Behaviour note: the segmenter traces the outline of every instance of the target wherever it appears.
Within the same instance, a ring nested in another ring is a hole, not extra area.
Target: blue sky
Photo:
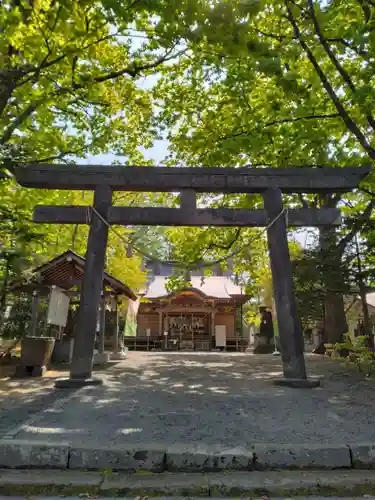
[[[155,141],[155,142],[153,147],[147,150],[143,148],[141,148],[143,152],[146,159],[151,159],[157,164],[162,164],[164,160],[167,155],[168,141],[165,140]],[[106,164],[110,165],[112,163],[116,160],[120,160],[121,162],[121,157],[110,154],[100,154],[102,155],[90,156],[85,159],[77,159],[77,162],[81,164]]]

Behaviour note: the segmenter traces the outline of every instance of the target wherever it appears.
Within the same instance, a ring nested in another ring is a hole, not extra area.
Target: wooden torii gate
[[[14,173],[19,184],[26,187],[46,189],[94,190],[93,208],[80,206],[39,206],[35,208],[34,221],[41,223],[78,224],[90,224],[85,269],[80,299],[80,308],[70,378],[56,382],[57,387],[74,387],[92,384],[100,384],[100,380],[92,378],[93,357],[97,316],[100,300],[108,235],[108,224],[128,225],[209,226],[267,227],[268,244],[272,273],[284,378],[279,379],[278,383],[295,387],[312,387],[318,385],[318,381],[307,378],[303,349],[303,338],[299,323],[293,286],[291,264],[287,238],[287,225],[296,227],[340,225],[340,212],[336,209],[288,209],[286,220],[281,193],[322,193],[345,192],[353,190],[370,171],[370,167],[320,168],[186,168],[99,166],[31,164],[15,166]],[[201,209],[196,206],[196,192],[239,193],[261,193],[265,204],[263,210],[250,210],[225,208]],[[114,191],[171,192],[180,192],[180,208],[112,206],[112,195]]]

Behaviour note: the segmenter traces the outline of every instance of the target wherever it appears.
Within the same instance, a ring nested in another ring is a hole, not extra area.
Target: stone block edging
[[[164,472],[206,472],[268,470],[277,469],[296,470],[371,469],[375,469],[375,443],[361,443],[353,445],[321,445],[315,444],[293,445],[256,444],[246,447],[239,447],[231,449],[218,446],[190,445],[176,444],[169,447],[146,444],[103,447],[99,446],[77,446],[71,443],[30,441],[3,438],[0,442],[0,469],[32,469],[109,470],[130,472],[145,471],[157,473]]]
[[[168,498],[205,497],[240,498],[290,497],[307,498],[317,495],[321,498],[327,496],[356,498],[375,494],[375,471],[351,470],[317,471],[305,471],[302,475],[301,471],[264,471],[220,473],[187,473],[135,474],[120,472],[109,473],[105,471],[90,472],[73,470],[47,470],[43,469],[21,470],[0,469],[0,494],[8,497],[42,496],[57,497],[66,496],[95,498],[100,497],[123,497],[132,498],[153,497],[163,500]]]

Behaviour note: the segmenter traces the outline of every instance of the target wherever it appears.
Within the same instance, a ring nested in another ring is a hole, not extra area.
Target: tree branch
[[[9,141],[14,131],[31,115],[44,100],[45,99],[39,101],[31,103],[25,108],[23,112],[18,115],[13,122],[9,125],[0,139],[0,144],[4,144]]]
[[[321,119],[325,119],[341,117],[339,113],[331,113],[333,114],[312,115],[304,116],[300,117],[290,118],[269,122],[264,125],[264,128],[267,127],[274,125],[278,125],[284,123],[290,123],[297,122],[301,120]]]
[[[174,46],[162,56],[152,62],[137,66],[132,67],[127,67],[115,72],[111,72],[101,76],[93,78],[88,76],[84,79],[84,82],[75,84],[74,87],[61,87],[49,96],[46,96],[28,105],[25,109],[7,128],[0,139],[0,144],[4,144],[8,142],[15,130],[42,104],[53,97],[70,93],[74,94],[75,91],[85,89],[89,84],[93,85],[118,78],[122,76],[127,75],[134,77],[138,76],[141,72],[149,69],[153,69],[166,62],[184,53],[188,49],[184,49],[171,55],[174,48]]]
[[[301,117],[289,118],[279,120],[275,120],[271,122],[266,123],[263,127],[264,128],[285,123],[292,123],[297,122],[301,120],[324,119],[336,118],[340,117],[340,113],[331,113],[333,114],[319,115],[310,115]],[[231,139],[245,135],[250,135],[251,133],[250,131],[246,130],[242,127],[236,127],[232,133],[224,136],[219,137],[216,142],[217,144],[221,142],[226,140]],[[258,126],[261,127],[261,125]]]
[[[313,22],[315,32],[320,42],[328,56],[331,61],[337,70],[352,92],[355,93],[356,89],[354,84],[347,72],[338,60],[326,40],[323,34],[317,18],[315,12],[313,0],[308,0],[309,10],[311,18]],[[372,113],[366,113],[366,118],[369,124],[375,132],[375,120],[371,114]]]
[[[285,0],[285,4],[287,11],[287,17],[293,28],[296,37],[318,75],[324,88],[331,99],[337,110],[350,132],[355,136],[359,143],[371,159],[375,160],[375,151],[368,142],[365,136],[350,116],[342,104],[325,74],[316,59],[313,53],[305,41],[302,37],[300,30],[291,10],[289,4],[289,0]]]
[[[371,10],[367,1],[368,0],[357,0],[357,3],[361,6],[363,13],[366,24],[367,23],[370,21],[371,17]]]
[[[2,115],[4,111],[8,104],[10,98],[15,88],[13,83],[12,78],[2,77],[0,73],[1,88],[0,97],[0,116]]]
[[[164,55],[160,57],[156,60],[152,62],[138,66],[124,68],[124,69],[106,74],[95,78],[90,81],[93,83],[99,83],[103,82],[117,78],[126,74],[134,78],[139,75],[143,71],[145,71],[149,69],[153,69],[165,62],[169,61],[173,59],[186,52],[188,49],[184,49],[175,54],[170,55],[174,49],[174,47]],[[86,85],[82,85],[79,87],[83,87]]]
[[[50,162],[62,159],[66,156],[69,155],[76,155],[85,152],[92,145],[90,144],[89,144],[75,150],[72,150],[64,151],[56,155],[51,156],[43,158],[35,158],[30,160],[30,163],[41,163]]]
[[[327,42],[334,43],[339,43],[343,45],[354,52],[358,55],[364,57],[367,61],[367,59],[370,55],[368,51],[361,49],[359,49],[351,44],[351,43],[343,38],[326,38]]]
[[[268,33],[263,31],[256,27],[254,29],[255,32],[264,36],[267,37],[274,39],[280,42],[281,42],[284,40],[293,40],[296,38],[283,35],[280,35],[272,33]]]
[[[36,67],[30,67],[26,69],[21,70],[23,76],[29,75],[27,78],[17,83],[16,88],[21,86],[28,82],[34,78],[36,74],[40,74],[44,70],[60,62],[67,57],[75,52],[76,52],[76,56],[83,51],[91,47],[109,39],[113,38],[117,36],[117,34],[111,34],[100,38],[74,51],[68,51],[52,60],[48,62],[48,55],[44,58],[40,65]]]
[[[373,210],[375,206],[375,199],[372,199],[367,205],[363,213],[356,217],[355,222],[354,220],[353,226],[349,233],[342,238],[338,244],[338,251],[342,254],[347,246],[353,239],[358,231],[362,228],[363,224],[369,220],[371,216]]]
[[[217,248],[225,250],[230,250],[231,248],[238,239],[241,233],[242,229],[243,228],[237,228],[236,233],[233,239],[228,244],[224,245],[219,244],[212,242],[211,241],[207,247],[207,250],[214,249],[212,248]]]
[[[375,192],[372,191],[362,187],[361,186],[360,190],[365,193],[374,198],[375,198]]]
[[[41,72],[58,63],[74,52],[75,51],[68,51],[52,60],[47,61],[51,53],[50,49],[48,53],[43,59],[41,63],[37,67],[29,65],[22,68],[0,71],[0,79],[4,81],[9,81],[8,87],[0,95],[0,115],[3,113],[14,90],[31,81],[36,81],[36,79],[41,73]],[[83,47],[78,50],[78,53],[113,37],[118,36],[115,34],[111,34],[100,38]],[[48,49],[48,41],[45,39],[47,47]]]

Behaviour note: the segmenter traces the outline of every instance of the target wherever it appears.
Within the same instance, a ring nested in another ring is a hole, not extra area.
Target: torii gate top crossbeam
[[[260,193],[271,187],[278,188],[285,193],[310,192],[346,192],[356,188],[360,182],[370,171],[371,167],[314,168],[310,167],[278,168],[228,168],[206,167],[194,168],[130,166],[95,166],[55,164],[31,164],[14,167],[15,177],[21,186],[46,189],[92,190],[101,185],[107,185],[116,191],[132,191],[165,192],[178,191],[192,189],[198,192],[244,193]]]

